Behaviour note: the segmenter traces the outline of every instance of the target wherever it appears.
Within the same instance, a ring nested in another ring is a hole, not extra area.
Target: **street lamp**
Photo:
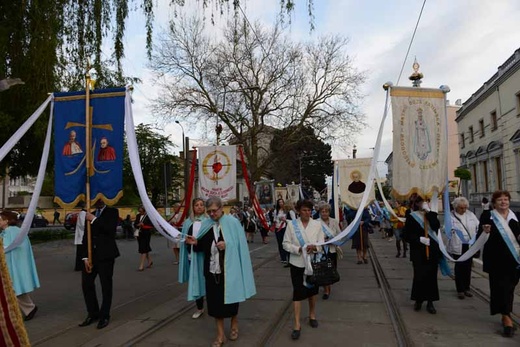
[[[177,120],[174,122],[179,125],[181,127],[182,131],[182,141],[183,147],[184,159],[188,158],[187,157],[185,149],[185,136],[184,129],[181,123]]]

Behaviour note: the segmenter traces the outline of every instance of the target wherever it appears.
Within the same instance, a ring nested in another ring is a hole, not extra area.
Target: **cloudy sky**
[[[422,86],[435,88],[447,84],[452,89],[447,98],[453,103],[458,99],[465,101],[496,72],[498,67],[520,47],[520,0],[427,0],[422,15],[399,85],[409,86],[413,60],[417,58],[424,77]],[[296,9],[291,16],[290,36],[297,41],[315,40],[325,34],[339,34],[350,38],[349,53],[358,69],[366,72],[368,77],[363,89],[365,96],[362,109],[367,118],[369,126],[354,139],[358,149],[358,157],[371,157],[383,112],[385,94],[382,86],[387,80],[397,84],[400,71],[424,0],[314,0],[315,30],[311,33],[305,0],[297,0]],[[147,66],[143,17],[135,12],[130,15],[126,37],[126,58],[124,64],[127,74],[143,79],[143,83],[136,86],[134,93],[134,112],[135,122],[154,123],[149,104],[158,94],[153,77]],[[250,22],[257,20],[272,26],[279,14],[279,0],[246,0],[243,8]],[[171,19],[175,20],[172,9],[168,6],[169,0],[158,0],[159,9],[156,13],[155,32],[159,33]],[[384,161],[392,149],[392,134],[390,116],[385,124],[380,161]],[[182,148],[181,127],[173,122],[164,127],[164,133],[170,134],[173,142]],[[205,14],[209,19],[212,9],[203,10],[199,1],[187,0],[188,5],[182,11],[187,14]],[[185,127],[186,134],[196,142],[202,135]],[[343,159],[348,155],[336,149],[333,153],[333,159]],[[217,27],[224,22],[226,18],[217,18]],[[380,171],[386,171],[384,165],[380,163]],[[212,30],[216,29],[208,21],[208,27]]]

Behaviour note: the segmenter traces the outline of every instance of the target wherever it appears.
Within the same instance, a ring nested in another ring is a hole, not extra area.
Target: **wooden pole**
[[[361,224],[359,229],[360,235],[360,240],[361,250],[365,249],[363,247],[363,233],[362,226]]]
[[[85,152],[86,158],[86,176],[85,203],[86,211],[91,212],[90,190],[90,183],[91,159],[92,155],[91,150],[92,145],[91,142],[92,131],[91,124],[92,119],[91,118],[90,105],[89,101],[90,95],[90,62],[88,62],[87,67],[85,89],[85,114],[86,144]],[[91,225],[88,221],[85,226],[86,226],[87,236],[87,240],[88,262],[91,270],[92,267],[92,244]]]

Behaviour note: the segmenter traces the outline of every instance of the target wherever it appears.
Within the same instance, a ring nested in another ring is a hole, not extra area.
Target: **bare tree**
[[[152,59],[151,67],[156,72],[162,88],[161,96],[154,103],[155,111],[167,120],[174,116],[195,123],[212,121],[224,123],[224,137],[244,146],[244,150],[253,179],[257,179],[266,172],[273,155],[269,149],[272,129],[312,127],[321,139],[331,141],[338,138],[346,139],[348,135],[364,126],[363,117],[358,108],[358,103],[362,97],[358,90],[366,77],[356,70],[346,51],[348,40],[338,36],[321,37],[316,43],[296,43],[287,38],[281,26],[266,28],[255,23],[253,30],[246,22],[231,21],[219,39],[211,39],[205,29],[203,21],[194,18],[188,20],[184,19],[170,26],[169,30],[161,37]]]

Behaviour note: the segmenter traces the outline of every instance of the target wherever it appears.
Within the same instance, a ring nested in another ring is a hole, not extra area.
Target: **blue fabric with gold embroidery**
[[[122,183],[124,111],[125,88],[94,90],[90,94],[90,109],[92,113],[91,163],[92,169],[90,175],[90,198],[93,201],[100,197],[108,204],[114,204],[122,195]],[[63,207],[74,207],[81,200],[85,200],[86,170],[86,159],[85,94],[84,90],[79,92],[59,93],[54,93],[54,138],[55,160],[55,201]]]

